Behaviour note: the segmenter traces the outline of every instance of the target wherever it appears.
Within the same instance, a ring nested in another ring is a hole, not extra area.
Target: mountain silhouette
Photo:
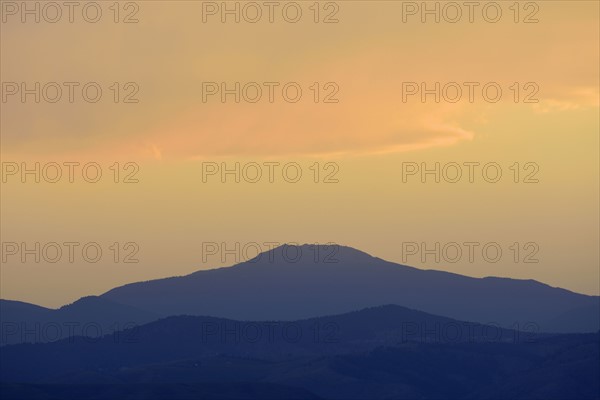
[[[140,310],[130,306],[112,302],[108,299],[95,296],[88,296],[80,299],[73,303],[57,309],[50,309],[22,302],[0,299],[0,319],[1,327],[0,344],[5,345],[26,342],[46,342],[74,336],[84,336],[95,337],[158,319],[159,315],[150,311]]]
[[[190,398],[203,392],[207,398],[278,398],[311,398],[315,397],[344,399],[393,398],[453,399],[458,398],[543,398],[552,399],[575,398],[596,398],[600,388],[598,378],[599,334],[548,334],[522,336],[522,332],[454,320],[389,304],[345,314],[294,321],[238,321],[212,317],[190,316],[170,317],[96,339],[77,337],[44,344],[24,344],[5,346],[0,354],[2,392],[14,397],[56,398],[75,397],[74,393],[95,398],[150,398],[160,391],[160,398]],[[456,335],[457,327],[465,327],[461,334]]]
[[[554,332],[596,332],[600,327],[600,297],[579,294],[535,281],[493,277],[475,278],[442,271],[419,269],[386,261],[349,247],[333,245],[314,245],[288,246],[284,245],[260,254],[253,259],[230,267],[198,271],[189,275],[129,284],[107,291],[101,298],[162,315],[204,315],[244,320],[290,320],[342,313],[385,304],[395,304],[457,319],[518,329],[523,328]]]
[[[450,318],[534,333],[541,332],[570,333],[596,332],[600,327],[600,297],[579,294],[533,281],[491,277],[474,278],[436,270],[424,270],[385,261],[349,247],[334,245],[313,245],[291,246],[285,245],[265,252],[250,260],[230,267],[198,271],[189,275],[129,284],[111,290],[100,296],[89,296],[57,309],[50,309],[23,302],[0,300],[1,345],[46,342],[79,335],[95,337],[173,315],[189,315],[208,316],[238,320],[294,320],[345,313],[386,304],[394,304]]]

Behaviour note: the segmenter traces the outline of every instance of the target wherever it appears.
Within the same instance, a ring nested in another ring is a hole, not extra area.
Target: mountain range
[[[475,278],[434,270],[424,270],[385,261],[346,246],[281,246],[234,266],[196,272],[189,275],[129,284],[111,290],[99,296],[88,296],[55,310],[17,301],[0,300],[1,339],[0,362],[0,398],[5,399],[320,399],[576,399],[600,399],[600,298],[549,286],[536,281],[492,277]]]
[[[387,304],[394,304],[450,318],[529,332],[579,333],[599,331],[600,327],[600,297],[580,294],[534,281],[494,277],[476,278],[435,270],[424,270],[389,262],[352,248],[338,245],[320,246],[313,245],[291,246],[284,245],[263,253],[252,259],[230,267],[198,271],[189,275],[128,284],[111,290],[99,296],[89,296],[55,310],[20,302],[0,300],[1,345],[28,342],[45,342],[76,335],[98,336],[169,316],[190,315],[257,321],[273,320],[288,321],[344,313]]]
[[[191,316],[170,317],[94,339],[78,337],[47,343],[5,346],[0,353],[0,390],[3,399],[93,398],[98,399],[276,398],[385,399],[393,398],[428,399],[490,399],[509,398],[532,399],[598,399],[600,395],[599,334],[550,334],[526,335],[522,332],[449,319],[389,304],[345,314],[294,321],[238,321],[220,318]]]

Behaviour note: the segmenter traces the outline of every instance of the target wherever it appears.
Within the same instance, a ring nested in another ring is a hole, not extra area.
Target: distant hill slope
[[[161,317],[157,314],[130,306],[116,303],[108,299],[95,296],[83,297],[75,302],[57,309],[49,309],[26,303],[0,299],[0,345],[14,344],[25,342],[35,343],[52,341],[67,337],[82,335],[95,337],[103,335],[132,326],[147,323]]]
[[[98,338],[73,337],[50,343],[40,344],[22,344],[3,347],[0,357],[2,364],[1,377],[3,381],[15,382],[42,381],[49,377],[58,377],[71,370],[85,370],[94,371],[139,364],[161,363],[184,359],[213,356],[221,354],[269,359],[277,359],[283,354],[298,356],[311,356],[352,353],[368,351],[380,346],[400,346],[409,343],[462,343],[495,342],[510,343],[537,340],[548,335],[530,335],[520,332],[450,319],[394,305],[387,305],[339,315],[292,321],[238,321],[220,318],[192,316],[173,316]],[[55,354],[60,354],[60,359],[54,358]]]
[[[206,315],[243,320],[290,320],[342,313],[368,307],[386,304],[395,304],[457,319],[522,329],[559,332],[594,332],[600,329],[600,297],[588,296],[549,286],[536,281],[501,278],[475,278],[439,271],[418,269],[385,261],[349,247],[303,245],[296,248],[283,246],[261,254],[255,259],[227,268],[199,271],[190,275],[130,284],[113,289],[100,297],[163,315]]]
[[[334,399],[420,398],[425,399],[477,399],[481,398],[562,399],[568,398],[597,399],[599,387],[599,334],[576,334],[521,336],[522,333],[453,320],[392,305],[372,308],[346,314],[296,321],[236,321],[217,318],[184,316],[170,317],[93,341],[80,338],[36,345],[26,344],[5,346],[0,353],[0,389],[15,398],[35,394],[42,398],[61,397],[110,398],[110,394],[124,398],[139,398],[144,391],[151,393],[181,393],[181,398],[206,393],[209,398],[274,398],[292,398],[316,396]],[[130,385],[131,389],[123,392],[123,385]],[[241,383],[252,385],[241,390]]]

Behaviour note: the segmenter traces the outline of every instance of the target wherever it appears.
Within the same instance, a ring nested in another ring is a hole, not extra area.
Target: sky
[[[388,261],[479,277],[496,276],[536,280],[585,294],[600,295],[599,250],[599,3],[588,1],[482,2],[472,10],[452,2],[429,2],[432,11],[438,3],[439,22],[419,2],[381,1],[296,2],[252,3],[238,2],[239,22],[219,2],[179,1],[102,2],[93,7],[83,2],[73,10],[50,8],[39,2],[39,23],[16,2],[2,2],[0,33],[2,194],[0,207],[2,243],[0,297],[54,307],[131,282],[187,274],[197,270],[234,264],[275,243],[336,243],[351,246]],[[227,2],[228,10],[235,10],[236,2]]]

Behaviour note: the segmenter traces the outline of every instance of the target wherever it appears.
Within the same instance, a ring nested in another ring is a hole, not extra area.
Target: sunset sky
[[[202,243],[314,243],[336,242],[390,261],[473,276],[497,276],[536,280],[586,294],[600,294],[599,249],[599,3],[595,1],[537,1],[536,23],[522,23],[534,9],[521,7],[517,24],[511,2],[501,2],[502,18],[496,23],[487,22],[476,8],[472,24],[465,14],[458,23],[421,21],[421,14],[403,16],[403,2],[383,1],[339,1],[336,8],[321,1],[318,24],[310,2],[298,1],[303,13],[299,23],[285,22],[278,7],[271,24],[265,14],[258,23],[221,21],[220,14],[203,16],[203,1],[140,1],[135,23],[115,23],[108,3],[102,3],[103,18],[97,23],[86,22],[76,11],[74,23],[63,20],[54,23],[25,21],[3,8],[1,31],[1,153],[3,168],[1,215],[3,250],[7,243],[99,242],[105,254],[100,262],[38,262],[3,253],[0,297],[54,307],[130,282],[173,276],[235,263],[233,256],[223,262],[217,255],[203,261]],[[222,182],[217,174],[203,181],[203,163],[298,163],[304,177],[291,184],[276,170],[274,182]],[[7,175],[8,164],[33,167],[35,163],[98,162],[104,175],[98,183],[88,183],[76,173],[74,182],[21,182],[21,174]],[[453,263],[404,255],[403,242],[428,243],[497,243],[504,252],[499,262],[488,262],[478,252],[473,263],[465,256]],[[423,181],[418,173],[403,180],[403,167],[473,163],[498,163],[503,176],[496,184],[485,181],[478,166],[472,183],[464,176],[458,183]],[[264,92],[260,101],[235,103],[231,94],[223,104],[219,94],[203,99],[203,82],[259,83]],[[66,86],[62,85],[63,97],[55,103],[9,93],[15,83],[79,82],[71,104]],[[457,103],[413,94],[403,101],[403,82],[425,82],[428,88],[456,81],[464,91]],[[114,263],[110,245],[136,242],[138,263]],[[132,169],[124,170],[126,162],[138,164],[137,183],[115,183],[111,165],[118,161],[121,181]],[[104,90],[98,103],[87,103],[81,96],[81,86],[94,81]],[[290,81],[302,87],[302,97],[296,104],[285,100],[280,89]],[[480,88],[490,82],[503,89],[499,102],[486,101]],[[273,102],[269,102],[266,82],[276,82]],[[471,103],[464,82],[477,82]],[[123,103],[125,96],[136,89],[137,103]],[[537,184],[524,182],[535,164]],[[113,102],[113,82],[119,83],[119,103]],[[326,175],[333,170],[338,183],[323,183]],[[522,262],[534,247],[536,263]],[[338,23],[321,22],[332,12]],[[314,103],[314,85],[319,87],[319,103]],[[519,101],[515,103],[513,87],[519,87]],[[314,183],[314,163],[321,173]],[[331,92],[335,103],[322,102]],[[121,9],[119,19],[134,10]],[[514,243],[521,249],[515,260]],[[515,184],[515,162],[520,174]]]

